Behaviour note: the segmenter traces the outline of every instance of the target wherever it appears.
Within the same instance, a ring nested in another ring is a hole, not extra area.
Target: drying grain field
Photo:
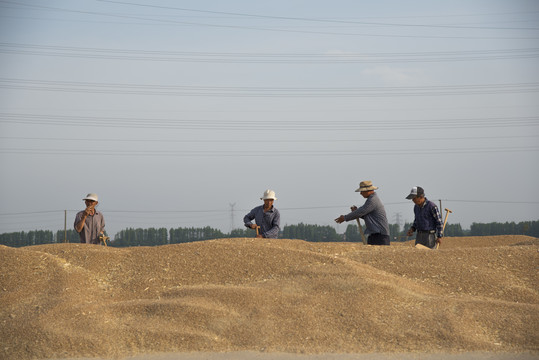
[[[539,354],[539,239],[522,236],[447,238],[439,250],[414,249],[411,243],[393,244],[389,247],[376,247],[353,243],[311,243],[299,240],[236,238],[154,247],[116,248],[78,244],[59,244],[14,248],[0,246],[0,359],[104,358],[171,359],[234,358],[279,359],[308,358],[349,359],[357,353],[375,359],[377,354],[422,354],[424,360],[431,355],[477,354],[481,356],[536,358]],[[184,353],[183,357],[172,357],[171,353]]]

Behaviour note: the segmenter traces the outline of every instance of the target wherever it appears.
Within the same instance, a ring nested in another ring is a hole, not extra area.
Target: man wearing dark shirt
[[[411,199],[415,204],[414,209],[415,219],[411,227],[408,231],[407,235],[411,237],[416,230],[417,234],[415,244],[420,244],[432,249],[436,247],[436,244],[440,244],[443,236],[443,225],[440,213],[436,205],[425,197],[424,189],[418,186],[417,187],[413,187],[406,199]]]

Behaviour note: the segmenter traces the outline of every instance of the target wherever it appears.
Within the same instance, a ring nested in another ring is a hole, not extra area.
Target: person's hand
[[[250,227],[252,229],[256,229],[258,226],[255,224],[251,224]]]
[[[345,219],[344,215],[340,215],[339,217],[335,219],[335,222],[339,223],[339,224],[345,221]]]
[[[353,211],[357,210],[357,206],[354,205],[350,207],[351,211]]]
[[[409,229],[407,233],[407,236],[412,236],[414,232],[412,229]]]
[[[442,237],[441,239],[440,237],[436,239],[436,242],[440,245],[442,241]]]
[[[92,215],[94,211],[95,205],[90,205],[86,207],[85,211],[85,215],[87,216]]]

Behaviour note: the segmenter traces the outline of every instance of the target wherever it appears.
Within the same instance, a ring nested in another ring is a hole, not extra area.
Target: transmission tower
[[[399,227],[399,231],[401,227],[401,213],[396,213],[395,216],[395,222]]]

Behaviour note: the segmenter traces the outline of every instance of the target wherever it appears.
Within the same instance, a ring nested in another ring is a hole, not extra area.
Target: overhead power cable
[[[193,52],[157,51],[126,49],[87,48],[28,44],[6,43],[0,43],[0,53],[22,55],[63,57],[68,58],[101,59],[139,61],[172,62],[241,63],[263,63],[306,64],[380,63],[423,62],[442,62],[465,61],[517,59],[539,58],[539,48],[457,51],[402,53],[263,53],[241,52]]]
[[[158,144],[169,143],[180,144],[207,143],[211,144],[222,143],[234,144],[243,143],[251,143],[255,144],[262,143],[288,143],[293,144],[304,143],[351,143],[374,142],[409,142],[411,138],[366,138],[344,139],[331,138],[319,139],[270,139],[236,139],[238,140],[222,139],[209,140],[201,139],[154,139],[134,138],[130,139],[124,138],[101,138],[95,139],[91,138],[41,137],[11,136],[0,136],[0,139],[9,140],[50,141],[57,143],[61,141],[78,143],[82,142],[103,143],[160,143]],[[475,140],[500,139],[515,139],[538,138],[539,134],[535,135],[517,135],[487,136],[445,137],[430,137],[423,140],[425,141],[446,141]]]
[[[199,213],[197,214],[229,213],[231,209],[210,209],[198,210],[194,209],[174,210],[157,210],[145,209],[141,210],[111,209],[105,209],[106,213],[124,213],[128,214],[132,213],[151,214],[168,214]],[[440,201],[449,202],[453,202],[486,203],[509,204],[539,204],[539,201],[521,201],[499,200],[482,200],[474,199],[464,200],[442,199]],[[348,208],[349,205],[322,205],[320,206],[296,207],[279,207],[280,211],[310,210]],[[29,215],[44,213],[64,213],[64,211],[73,212],[77,212],[81,210],[67,209],[69,210],[57,210],[37,211],[6,213],[0,213],[0,216]],[[388,202],[384,205],[395,205],[410,204],[410,201],[401,201],[397,202]],[[251,209],[235,209],[234,211],[239,212],[248,211]]]
[[[533,92],[539,91],[539,82],[516,83],[480,84],[456,85],[424,86],[382,87],[266,87],[244,86],[203,86],[109,83],[105,83],[27,79],[15,78],[0,78],[0,88],[24,90],[81,93],[132,95],[180,96],[239,97],[380,97],[433,96],[493,94],[513,94]]]
[[[529,116],[531,117],[465,118],[432,119],[420,120],[416,119],[378,120],[374,122],[370,119],[335,120],[331,119],[317,120],[304,120],[276,119],[272,120],[272,127],[274,131],[284,130],[289,131],[294,130],[307,131],[354,130],[392,130],[416,128],[428,129],[475,128],[497,128],[525,126],[539,126],[539,116]],[[225,130],[266,129],[268,123],[254,121],[250,119],[231,119],[227,120],[215,119],[174,119],[103,117],[35,114],[0,113],[0,122],[7,123],[38,125],[89,126],[124,128],[162,128]]]
[[[39,155],[90,156],[111,156],[134,157],[208,157],[216,158],[221,157],[312,157],[331,157],[356,156],[363,157],[407,155],[423,155],[428,156],[444,154],[496,153],[501,152],[505,153],[514,152],[534,152],[539,151],[539,146],[492,146],[494,147],[456,148],[445,148],[431,149],[427,152],[423,149],[390,149],[368,150],[288,150],[256,151],[232,150],[228,151],[222,150],[131,150],[112,150],[94,149],[91,151],[86,150],[70,149],[16,148],[5,147],[0,149],[0,153],[6,154]]]
[[[190,12],[241,17],[294,21],[322,23],[332,23],[352,25],[360,25],[398,27],[442,28],[459,29],[478,29],[501,30],[539,30],[539,28],[521,27],[517,28],[513,27],[472,26],[433,24],[403,23],[373,22],[371,21],[357,21],[333,19],[309,18],[301,17],[279,16],[275,16],[256,14],[252,14],[233,12],[216,11],[196,9],[148,4],[143,4],[132,2],[108,0],[98,0],[96,1],[118,4],[149,8],[154,8],[167,10],[174,10],[184,12]]]
[[[246,30],[253,31],[261,31],[285,33],[294,33],[318,35],[347,36],[353,36],[385,38],[416,38],[473,40],[484,39],[524,39],[533,40],[538,38],[538,35],[526,36],[478,36],[469,33],[461,36],[455,35],[433,35],[431,31],[421,35],[408,35],[398,32],[391,34],[358,33],[350,32],[342,32],[314,31],[253,26],[245,26],[234,24],[224,24],[206,23],[183,21],[143,16],[122,14],[98,11],[78,10],[49,6],[2,0],[2,3],[37,9],[80,14],[102,17],[111,17],[116,18],[147,21],[153,23],[176,25],[186,25],[210,28]],[[489,31],[496,30],[501,30],[505,32],[509,29],[481,29],[479,28],[475,30],[485,30]],[[459,29],[457,28],[448,28],[445,26],[446,29],[453,30],[470,30],[469,27]],[[433,26],[424,25],[423,29],[429,29]],[[373,24],[361,24],[365,26],[373,26]],[[398,24],[385,24],[394,27]],[[521,32],[526,29],[513,29]],[[418,29],[422,27],[414,27]]]

